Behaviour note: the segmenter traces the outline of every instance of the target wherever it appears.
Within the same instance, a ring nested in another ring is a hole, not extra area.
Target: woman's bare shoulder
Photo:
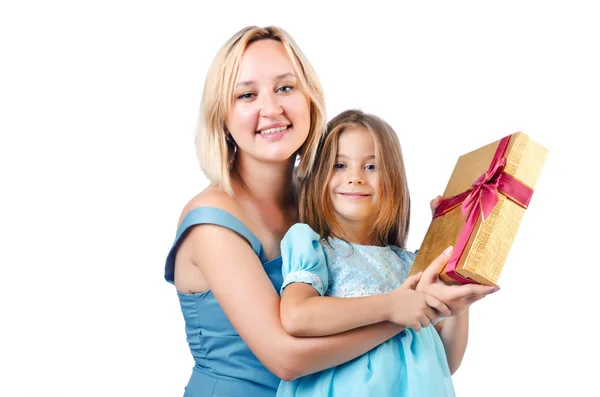
[[[178,223],[178,227],[189,212],[195,208],[204,207],[214,207],[226,211],[239,218],[243,215],[239,205],[234,198],[221,190],[212,186],[210,186],[192,198],[184,207],[181,213]]]

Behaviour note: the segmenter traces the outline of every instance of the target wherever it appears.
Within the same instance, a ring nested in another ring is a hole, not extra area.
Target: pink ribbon
[[[442,216],[460,205],[462,216],[467,219],[445,269],[446,274],[453,279],[463,284],[477,282],[460,276],[455,270],[459,261],[473,232],[479,216],[481,216],[483,222],[491,213],[498,202],[498,193],[502,193],[509,199],[524,208],[528,206],[532,196],[533,190],[504,171],[506,163],[505,153],[510,141],[511,136],[507,136],[501,140],[490,165],[487,171],[474,181],[470,189],[455,196],[443,200],[441,204],[437,207],[433,217]]]

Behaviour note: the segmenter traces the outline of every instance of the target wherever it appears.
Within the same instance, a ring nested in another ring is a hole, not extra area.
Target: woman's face
[[[281,43],[270,39],[265,39],[253,43],[247,47],[241,59],[239,78],[234,89],[234,100],[226,119],[226,127],[233,137],[238,147],[237,156],[248,156],[263,162],[276,162],[287,161],[300,148],[307,138],[310,126],[310,103],[301,86],[290,59]]]

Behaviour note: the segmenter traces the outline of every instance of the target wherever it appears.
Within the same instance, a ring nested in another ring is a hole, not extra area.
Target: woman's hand
[[[430,201],[430,206],[432,214],[432,215],[434,214],[437,207],[439,206],[443,199],[442,196],[438,195]]]

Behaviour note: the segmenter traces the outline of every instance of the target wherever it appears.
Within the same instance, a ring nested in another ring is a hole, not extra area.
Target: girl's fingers
[[[420,323],[422,328],[426,328],[431,324],[431,320],[425,315],[424,315],[419,318],[419,323]]]
[[[433,261],[425,270],[422,277],[426,280],[430,282],[437,279],[438,275],[442,270],[448,261],[452,252],[453,248],[451,245],[435,259]]]
[[[422,272],[409,276],[401,285],[401,287],[409,289],[415,289],[416,286],[421,278]]]
[[[440,317],[439,312],[435,309],[430,307],[428,311],[427,309],[426,315],[430,321],[431,324],[437,324],[437,321],[438,323]]]
[[[426,302],[428,306],[435,309],[443,316],[449,316],[451,315],[451,311],[446,304],[445,304],[440,300],[430,295],[426,295]]]

